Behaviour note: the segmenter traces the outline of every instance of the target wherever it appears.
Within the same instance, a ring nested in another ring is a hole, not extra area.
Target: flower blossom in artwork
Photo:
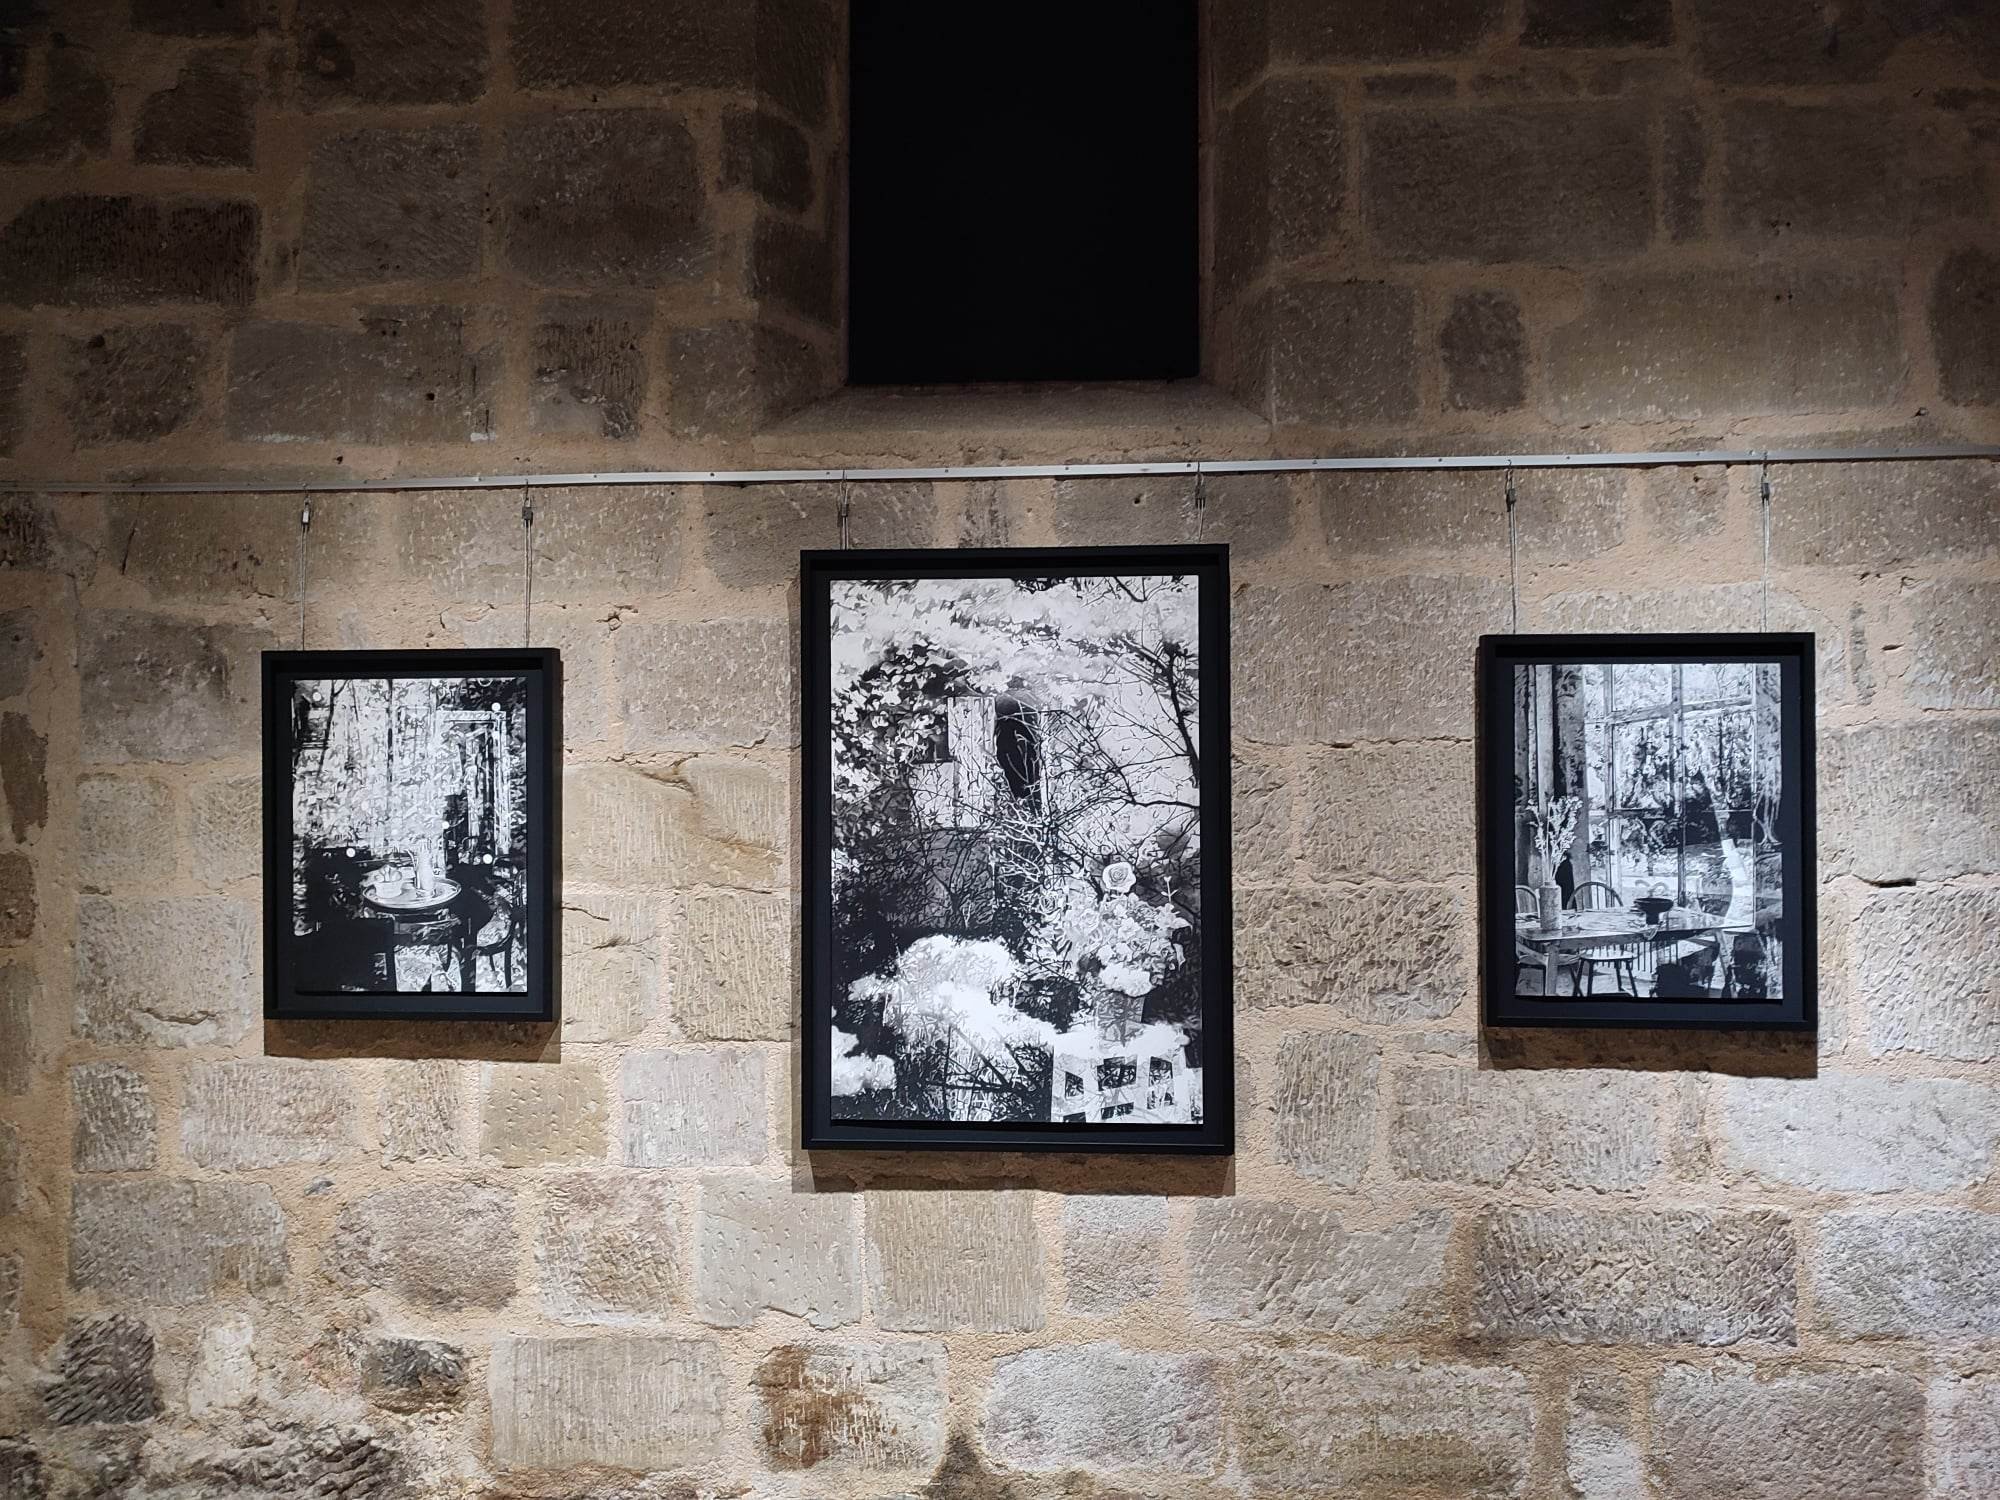
[[[1131,891],[1136,883],[1136,872],[1129,862],[1121,860],[1109,863],[1103,868],[1102,881],[1106,890],[1117,894],[1123,894]]]

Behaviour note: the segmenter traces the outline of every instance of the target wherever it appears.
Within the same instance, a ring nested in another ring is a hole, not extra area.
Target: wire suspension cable
[[[308,495],[302,502],[297,552],[298,649],[305,650],[308,582],[308,540],[312,516],[312,499]]]
[[[534,564],[533,527],[535,515],[530,488],[524,484],[522,488],[521,516],[523,531],[524,585],[523,606],[523,649],[532,645],[531,620]]]
[[[1772,486],[1768,457],[1760,464],[1759,479],[1759,506],[1761,545],[1761,629],[1768,632],[1770,627],[1770,582],[1771,558]]]
[[[1505,507],[1508,532],[1510,573],[1510,598],[1512,630],[1517,635],[1520,630],[1520,606],[1517,507],[1518,498],[1515,473],[1510,464],[1505,473]]]

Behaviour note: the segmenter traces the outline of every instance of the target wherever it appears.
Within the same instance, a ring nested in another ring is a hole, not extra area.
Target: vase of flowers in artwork
[[[1561,923],[1562,893],[1554,877],[1558,864],[1572,843],[1581,806],[1580,800],[1572,795],[1555,799],[1545,799],[1528,813],[1536,851],[1540,860],[1543,878],[1537,890],[1538,916],[1543,930],[1555,930]]]

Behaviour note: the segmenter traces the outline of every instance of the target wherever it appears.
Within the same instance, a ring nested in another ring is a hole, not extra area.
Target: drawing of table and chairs
[[[1538,971],[1543,996],[1558,996],[1565,978],[1571,996],[1597,995],[1600,978],[1608,980],[1607,993],[1688,998],[1731,991],[1730,968],[1743,937],[1756,944],[1754,927],[1692,907],[1674,906],[1643,913],[1610,903],[1585,909],[1565,908],[1555,928],[1544,928],[1535,912],[1518,912],[1515,921],[1517,981]]]

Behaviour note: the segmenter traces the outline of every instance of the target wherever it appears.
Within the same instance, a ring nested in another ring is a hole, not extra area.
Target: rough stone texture
[[[812,484],[755,487],[707,486],[703,492],[709,569],[726,588],[751,589],[775,586],[796,587],[801,549],[837,547],[840,543],[838,509],[841,493],[838,485]],[[847,486],[849,544],[857,547],[904,546],[927,542],[937,506],[930,485],[857,483]]]
[[[1381,1229],[1350,1229],[1336,1213],[1269,1202],[1241,1200],[1199,1204],[1189,1242],[1188,1277],[1196,1317],[1249,1328],[1328,1333],[1360,1338],[1409,1337],[1437,1328],[1444,1317],[1443,1281],[1451,1221],[1449,1214],[1429,1211]]]
[[[163,1410],[154,1371],[155,1348],[153,1334],[144,1323],[119,1313],[87,1322],[72,1323],[59,1350],[55,1353],[53,1370],[41,1387],[42,1402],[48,1422],[57,1427],[84,1424],[146,1422]]]
[[[12,1217],[21,1214],[25,1207],[26,1186],[18,1131],[12,1123],[0,1122],[0,1217]]]
[[[1237,1003],[1252,1009],[1276,1006],[1330,1004],[1352,1019],[1373,1024],[1439,1017],[1453,1010],[1469,986],[1470,915],[1457,892],[1434,887],[1361,887],[1326,891],[1299,889],[1245,903],[1236,912]]]
[[[1519,1371],[1491,1366],[1407,1361],[1391,1363],[1337,1354],[1260,1351],[1241,1360],[1236,1385],[1238,1409],[1237,1459],[1254,1492],[1377,1495],[1438,1492],[1475,1500],[1512,1500],[1526,1493],[1529,1457],[1537,1427],[1528,1379]]]
[[[181,1123],[182,1153],[197,1166],[225,1170],[244,1170],[306,1162],[327,1163],[350,1153],[356,1144],[355,1103],[346,1077],[331,1065],[268,1059],[191,1065],[185,1079]]]
[[[1406,287],[1362,281],[1289,282],[1273,294],[1271,309],[1270,404],[1272,418],[1281,424],[1392,425],[1416,414],[1417,376],[1414,346],[1415,298]]]
[[[277,644],[266,631],[242,627],[199,625],[133,610],[86,611],[78,626],[85,760],[111,762],[140,760],[183,763],[254,751],[259,687],[257,652]]]
[[[1978,889],[1920,889],[1873,892],[1859,911],[1848,945],[1853,955],[1852,983],[1865,1008],[1867,1050],[1878,1056],[1909,1052],[1954,1061],[1987,1062],[2000,1058],[2000,911],[2000,892]]]
[[[0,851],[0,946],[26,943],[34,935],[39,909],[35,889],[34,868],[27,855]]]
[[[1783,235],[1870,236],[1908,234],[1935,221],[1980,216],[1986,204],[1976,164],[1935,131],[1920,128],[1918,118],[1879,108],[1863,111],[1831,105],[1792,106],[1764,101],[1729,105],[1720,116],[1724,169],[1718,203],[1731,232],[1764,240]]]
[[[1044,1327],[1043,1256],[1028,1192],[956,1189],[870,1191],[866,1196],[867,1267],[871,1306],[877,1323],[885,1329],[917,1331],[1027,1331]]]
[[[1932,582],[1910,591],[1910,607],[1915,636],[1914,659],[1903,680],[1905,699],[1917,707],[1927,709],[2000,708],[2000,594],[2000,584],[1955,580],[1948,584]]]
[[[1579,1376],[1571,1386],[1565,1420],[1564,1475],[1575,1500],[1622,1500],[1645,1493],[1642,1448],[1633,1427],[1632,1398],[1625,1379],[1615,1374],[1594,1372]]]
[[[536,492],[533,534],[536,603],[621,604],[674,589],[680,581],[682,491],[672,486],[643,486],[633,490],[557,487]],[[423,584],[445,597],[486,606],[505,603],[501,615],[515,632],[496,644],[517,645],[523,568],[519,495],[505,492],[480,500],[461,495],[406,495],[397,500],[398,555],[413,586]]]
[[[1350,1188],[1360,1180],[1373,1147],[1375,1105],[1381,1060],[1380,1046],[1363,1037],[1334,1033],[1289,1033],[1280,1040],[1274,1109],[1277,1117],[1273,1142],[1275,1158],[1301,1175],[1333,1187]]]
[[[26,715],[10,711],[0,714],[0,806],[5,808],[7,826],[16,842],[25,842],[30,832],[46,825],[48,816],[47,737],[35,730]]]
[[[1099,546],[1227,542],[1234,564],[1280,555],[1292,539],[1295,506],[1286,476],[1253,474],[1205,477],[1199,491],[1186,475],[1059,479],[1056,483],[1051,519],[1058,539],[1065,544]]]
[[[1566,420],[1677,418],[1727,420],[1795,410],[1864,407],[1892,400],[1906,373],[1893,285],[1854,272],[1760,271],[1653,271],[1609,273],[1596,282],[1586,310],[1550,333],[1545,378]]]
[[[753,236],[750,288],[762,304],[826,328],[834,328],[839,317],[837,249],[828,235],[775,217],[759,218]]]
[[[370,1341],[361,1359],[361,1388],[373,1404],[397,1411],[418,1411],[457,1406],[463,1403],[467,1380],[465,1351],[443,1341],[391,1336]]]
[[[793,967],[794,928],[791,897],[781,895],[701,889],[674,898],[665,930],[670,1011],[684,1033],[701,1039],[773,1039],[789,1035],[796,995]]]
[[[112,92],[107,78],[85,48],[67,46],[59,33],[46,61],[44,108],[37,114],[0,126],[0,163],[58,165],[106,152],[113,109]]]
[[[282,600],[296,604],[296,561],[300,511],[296,497],[279,495],[200,496],[146,495],[118,497],[107,503],[106,529],[117,540],[119,573],[142,587],[153,599],[178,604],[213,604],[219,597],[261,602]],[[324,544],[344,551],[338,524],[321,510],[317,538]]]
[[[1673,38],[1672,0],[1541,0],[1528,0],[1522,42],[1532,47],[1626,47],[1667,45]]]
[[[1933,1209],[1883,1213],[1856,1211],[1823,1215],[1810,1268],[1816,1321],[1838,1338],[1991,1339],[2000,1335],[2000,1216],[1967,1210]]]
[[[506,127],[501,217],[503,254],[512,271],[536,285],[585,288],[656,287],[688,280],[701,272],[712,253],[703,186],[694,140],[684,122],[671,113],[638,110],[598,110],[522,119]]]
[[[788,1313],[823,1329],[853,1322],[861,1316],[861,1262],[853,1193],[793,1190],[788,1184],[751,1178],[716,1179],[703,1184],[697,1232],[696,1297],[698,1313],[703,1322],[721,1326],[748,1326],[766,1308]]]
[[[1411,1179],[1619,1191],[1641,1187],[1661,1176],[1664,1155],[1655,1122],[1656,1093],[1646,1077],[1610,1072],[1558,1072],[1498,1071],[1469,1068],[1406,1069],[1396,1077],[1390,1125],[1390,1161],[1397,1174]]]
[[[258,1375],[254,1352],[255,1325],[246,1314],[236,1313],[219,1316],[203,1327],[188,1380],[186,1398],[190,1415],[198,1420],[245,1404],[255,1395]]]
[[[1495,0],[1422,0],[1398,5],[1386,0],[1361,0],[1336,7],[1278,4],[1270,6],[1270,47],[1273,58],[1281,62],[1324,63],[1355,61],[1394,61],[1451,55],[1469,50],[1500,21],[1505,7]]]
[[[1472,746],[1464,743],[1428,743],[1391,747],[1336,750],[1314,759],[1295,806],[1301,857],[1315,880],[1374,878],[1405,881],[1440,881],[1473,874],[1474,819]]]
[[[645,349],[652,313],[643,302],[570,298],[545,302],[534,330],[531,354],[534,386],[530,406],[531,426],[539,432],[596,435],[621,440],[638,436],[649,383]]]
[[[0,610],[0,697],[13,697],[26,691],[42,656],[36,612],[27,608]],[[47,540],[25,512],[0,509],[0,567],[27,567],[42,553]]]
[[[674,1186],[668,1183],[624,1174],[578,1173],[552,1179],[546,1191],[536,1248],[543,1307],[559,1322],[621,1323],[665,1318],[682,1302],[686,1277],[682,1219]]]
[[[389,1063],[377,1105],[382,1159],[387,1162],[455,1159],[462,1155],[467,1068],[448,1058]]]
[[[741,1047],[704,1051],[627,1051],[621,1064],[619,1136],[624,1164],[638,1167],[745,1165],[761,1161],[769,1150],[764,1055]]]
[[[1663,1370],[1652,1399],[1653,1450],[1648,1465],[1655,1493],[1665,1500],[1697,1500],[1725,1493],[1746,1500],[1792,1500],[1801,1495],[1835,1495],[1862,1500],[1884,1500],[1921,1493],[1922,1476],[1923,1390],[1916,1380],[1898,1372],[1860,1367],[1795,1370],[1768,1375],[1746,1362],[1731,1361],[1712,1367],[1675,1363]]]
[[[482,197],[478,161],[480,133],[476,125],[442,125],[411,129],[370,128],[330,136],[314,145],[308,171],[298,275],[302,289],[318,290],[417,280],[451,280],[475,274],[479,265]],[[394,192],[383,192],[384,182],[394,183]]]
[[[682,1468],[718,1456],[725,1431],[727,1387],[721,1353],[713,1340],[598,1336],[578,1338],[505,1338],[495,1341],[488,1373],[492,1408],[491,1458],[502,1468],[539,1469],[586,1463],[640,1471]],[[547,1400],[550,1391],[562,1391],[564,1400]]]
[[[72,1168],[78,1172],[148,1171],[157,1164],[157,1117],[150,1092],[142,1075],[116,1063],[86,1063],[70,1068],[69,1079],[73,1117]]]
[[[779,115],[763,108],[732,113],[724,119],[724,187],[750,187],[762,201],[797,213],[811,208],[817,190],[811,144],[807,136]]]
[[[419,1307],[441,1312],[468,1307],[499,1308],[514,1296],[516,1281],[515,1203],[510,1192],[466,1182],[412,1184],[378,1190],[343,1206],[320,1262],[323,1274],[348,1290],[385,1289]]]
[[[819,1342],[778,1345],[759,1362],[752,1380],[759,1404],[759,1442],[763,1456],[774,1470],[865,1471],[932,1470],[944,1449],[946,1350],[941,1343],[901,1341],[876,1345]]]
[[[491,432],[490,385],[495,361],[471,344],[464,312],[453,306],[383,306],[362,308],[343,326],[257,320],[240,325],[232,336],[227,416],[231,436],[257,442],[346,442],[375,443],[473,441]]]
[[[86,338],[67,341],[68,393],[64,408],[79,443],[86,445],[153,440],[180,430],[198,414],[201,395],[201,371],[209,356],[209,340],[183,324],[115,325]]]
[[[667,4],[633,7],[610,0],[584,0],[579,4],[560,4],[553,0],[525,0],[514,9],[509,42],[516,79],[525,88],[536,90],[610,89],[633,86],[650,88],[748,88],[755,59],[755,7],[713,7]]]
[[[283,1284],[288,1268],[285,1216],[270,1188],[261,1184],[148,1179],[77,1181],[73,1185],[68,1277],[73,1288],[143,1303],[177,1306],[200,1305],[227,1291],[262,1292]]]
[[[569,878],[629,889],[698,886],[767,887],[778,883],[779,858],[764,833],[743,820],[763,821],[757,810],[764,799],[778,797],[780,783],[761,767],[731,775],[723,803],[717,805],[698,784],[695,763],[686,763],[674,780],[643,770],[607,766],[574,768],[565,776],[566,873]]]
[[[1245,588],[1237,595],[1233,624],[1237,735],[1271,743],[1349,743],[1359,740],[1471,738],[1472,701],[1463,689],[1478,634],[1505,628],[1508,616],[1505,584],[1464,577],[1412,577],[1336,584],[1294,584]]]
[[[1937,355],[1943,388],[1948,399],[1963,403],[1990,405],[2000,402],[2000,354],[1996,354],[1992,340],[1980,337],[1979,329],[1991,326],[2000,313],[2000,257],[1979,249],[1967,249],[1950,255],[1938,272],[1929,303],[1929,324]]]
[[[576,892],[565,892],[562,940],[562,1016],[564,1039],[579,1042],[619,1041],[637,1034],[659,1010],[659,902],[653,898]]]
[[[2000,1379],[1944,1376],[1931,1381],[1928,1392],[1928,1414],[1932,1434],[1926,1494],[1934,1500],[1975,1500],[2000,1488]]]
[[[1835,0],[1831,5],[1811,0],[1783,0],[1762,7],[1754,18],[1727,0],[1696,0],[1691,9],[1697,59],[1702,71],[1712,78],[1736,83],[1783,84],[1850,82],[1872,77],[1880,70],[1896,39],[1894,9],[1861,0]]]
[[[1823,1073],[1811,1079],[1728,1079],[1721,1084],[1718,1118],[1724,1168],[1767,1184],[1796,1186],[1826,1192],[1946,1191],[1973,1186],[1987,1178],[2000,1137],[2000,1094],[1986,1086],[1945,1079],[1888,1079]]]
[[[0,1332],[9,1332],[18,1325],[23,1278],[20,1256],[11,1254],[0,1255]],[[9,1479],[13,1477],[8,1468],[8,1455],[4,1448],[0,1448],[0,1479]]]
[[[34,1044],[34,1016],[42,994],[37,972],[29,962],[0,962],[0,1095],[23,1096],[39,1076],[37,1050]]]
[[[669,420],[675,434],[686,439],[736,439],[832,390],[837,381],[821,349],[770,322],[730,319],[702,326],[674,326],[667,336],[666,365],[670,387]]]
[[[1200,1474],[1214,1472],[1221,1460],[1224,1417],[1216,1360],[1206,1356],[1133,1353],[1108,1342],[1058,1349],[1031,1350],[996,1361],[987,1399],[983,1434],[988,1451],[1001,1462],[1025,1469],[1085,1468],[1114,1471],[1132,1469]]]
[[[107,1043],[142,1043],[157,1047],[225,1045],[241,1040],[250,1030],[258,1002],[255,913],[245,904],[207,896],[131,902],[86,896],[78,902],[75,1029],[80,1036]]]
[[[1600,259],[1644,247],[1652,230],[1650,149],[1645,121],[1620,104],[1592,102],[1381,112],[1365,124],[1362,187],[1365,223],[1372,243],[1395,259],[1493,262]]]
[[[481,1156],[509,1167],[593,1162],[604,1159],[608,1108],[603,1076],[589,1064],[499,1063],[486,1065],[483,1078],[480,1147]]]
[[[1445,377],[1447,405],[1457,410],[1500,411],[1519,407],[1525,401],[1528,353],[1520,306],[1514,298],[1503,293],[1479,291],[1462,294],[1454,300],[1439,333],[1439,349]]]
[[[1965,721],[1867,725],[1820,736],[1821,854],[1823,871],[1844,871],[1873,882],[1942,879],[1969,873],[2000,872],[2000,817],[1994,816],[1995,782],[1989,771],[2000,752],[2000,722]]]
[[[695,623],[626,624],[618,633],[615,658],[625,686],[623,707],[628,749],[688,749],[795,744],[797,735],[790,633],[784,626],[761,620],[720,620]]]
[[[1063,1205],[1063,1262],[1067,1305],[1071,1311],[1098,1316],[1111,1315],[1158,1294],[1163,1284],[1162,1259],[1168,1228],[1167,1199],[1158,1196],[1069,1194]]]
[[[1498,1339],[1545,1338],[1567,1343],[1606,1344],[1642,1342],[1721,1346],[1744,1342],[1795,1342],[1794,1238],[1789,1220],[1780,1213],[1663,1209],[1602,1213],[1564,1208],[1508,1208],[1491,1211],[1480,1224],[1475,1248],[1476,1278],[1470,1325],[1476,1336]]]
[[[2000,466],[1992,463],[1914,462],[1879,466],[1880,472],[1812,472],[1812,465],[1787,473],[1773,487],[1771,546],[1774,563],[1815,567],[1866,568],[1951,561],[1973,561],[2000,555]]]
[[[32,199],[0,229],[0,298],[14,305],[104,306],[143,303],[203,303],[233,306],[248,302],[255,287],[259,221],[257,205],[243,201],[67,194]]]
[[[261,859],[261,777],[242,776],[199,783],[189,790],[190,826],[194,878],[213,889],[259,874]]]
[[[431,0],[419,7],[397,5],[388,0],[303,0],[298,9],[296,67],[300,95],[310,108],[356,104],[465,103],[484,92],[488,68],[485,10],[476,0]]]
[[[138,162],[213,168],[248,168],[254,164],[256,83],[245,50],[218,47],[190,53],[172,86],[148,97],[140,109],[134,135],[134,157]]]

